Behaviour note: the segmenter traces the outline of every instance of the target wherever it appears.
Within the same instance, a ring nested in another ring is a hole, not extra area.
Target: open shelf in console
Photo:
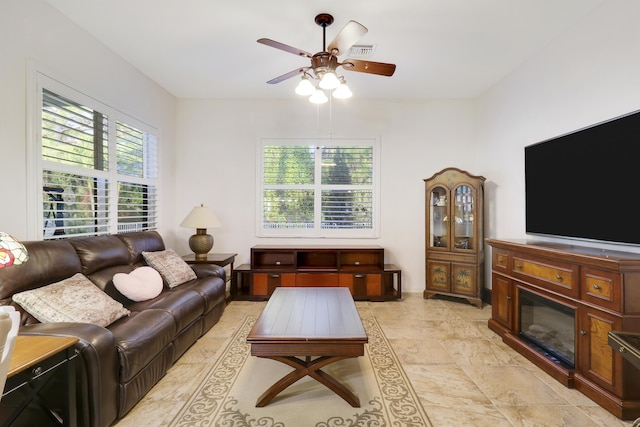
[[[357,250],[342,250],[339,257],[341,269],[358,270],[378,270],[384,268],[384,251],[382,250],[371,250],[367,251]]]
[[[338,266],[337,261],[337,252],[334,250],[314,250],[311,249],[307,250],[297,250],[297,270],[337,270]]]

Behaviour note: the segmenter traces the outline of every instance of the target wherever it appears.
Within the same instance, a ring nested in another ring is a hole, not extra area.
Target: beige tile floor
[[[566,388],[506,345],[486,326],[491,314],[491,306],[479,309],[461,300],[423,299],[421,294],[404,294],[402,301],[372,302],[357,302],[361,314],[368,312],[377,318],[401,362],[434,426],[545,426],[631,426],[632,422],[621,421],[576,390]],[[263,302],[232,301],[227,307],[220,322],[188,351],[167,374],[127,416],[117,423],[118,427],[158,426],[167,425],[198,383],[199,374],[216,358],[216,354],[244,316],[251,314],[258,315],[264,306]]]

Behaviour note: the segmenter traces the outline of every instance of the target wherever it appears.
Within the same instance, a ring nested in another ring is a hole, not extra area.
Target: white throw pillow
[[[161,275],[151,267],[142,266],[128,274],[124,273],[118,273],[114,275],[113,280],[114,285],[118,291],[128,298],[133,301],[144,301],[155,298],[162,292],[163,286],[163,281]]]
[[[30,314],[42,323],[57,322],[69,322],[90,323],[105,327],[122,317],[130,314],[129,310],[106,294],[81,273],[78,273],[68,279],[35,289],[14,294],[12,299]]]
[[[196,274],[190,266],[172,249],[168,249],[163,251],[147,252],[141,252],[147,264],[159,272],[169,288],[172,288],[186,282],[197,278]]]

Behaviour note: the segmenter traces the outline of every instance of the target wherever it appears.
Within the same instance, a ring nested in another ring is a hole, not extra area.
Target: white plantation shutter
[[[134,120],[111,108],[98,103],[93,108],[75,100],[86,98],[69,89],[62,94],[43,88],[42,93],[41,124],[41,154],[43,239],[51,239],[108,234],[131,231],[152,230],[157,228],[157,137],[140,126],[131,124]]]
[[[260,167],[258,211],[258,236],[343,237],[377,237],[377,196],[378,144],[376,139],[279,140],[261,139],[259,163]]]
[[[156,229],[157,225],[157,192],[155,181],[157,175],[156,140],[155,136],[147,134],[138,129],[117,121],[116,126],[117,131],[116,158],[119,175],[126,175],[131,178],[118,181],[118,231],[123,232]]]

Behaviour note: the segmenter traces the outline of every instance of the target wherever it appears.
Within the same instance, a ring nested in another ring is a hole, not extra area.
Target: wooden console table
[[[499,334],[506,343],[564,385],[575,388],[618,417],[624,419],[640,418],[640,382],[635,367],[608,345],[609,333],[613,331],[640,333],[640,254],[603,250],[594,248],[548,243],[486,239],[492,249],[492,316],[488,323],[489,328]],[[543,350],[527,339],[521,328],[523,320],[521,301],[532,296],[540,301],[561,307],[573,317],[572,328],[574,362],[568,365],[560,363]]]
[[[348,287],[354,299],[380,301],[400,299],[402,291],[401,271],[396,265],[384,263],[384,249],[379,246],[268,246],[261,245],[251,248],[251,264],[244,264],[235,269],[231,293],[239,299],[261,300],[268,299],[275,289],[279,287]]]
[[[21,425],[56,425],[68,427],[77,427],[76,400],[76,382],[74,361],[77,355],[72,347],[78,342],[78,338],[50,336],[18,336],[11,359],[7,380],[0,404],[0,426]],[[55,386],[50,386],[52,381],[57,381]]]

